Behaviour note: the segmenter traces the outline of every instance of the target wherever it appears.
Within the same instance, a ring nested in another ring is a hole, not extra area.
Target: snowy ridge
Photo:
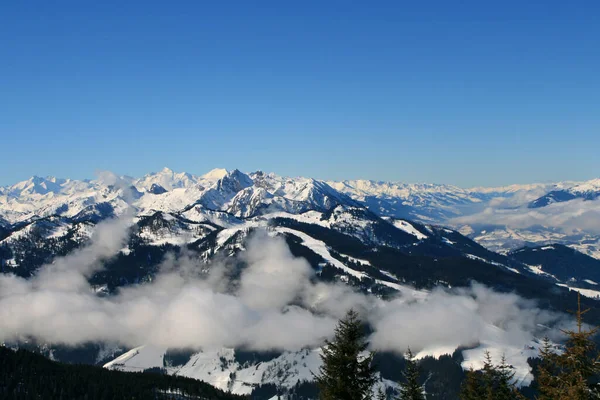
[[[580,194],[595,193],[600,191],[600,178],[594,179],[589,181],[578,184],[568,189],[569,192],[576,194]]]
[[[10,186],[0,187],[0,229],[12,231],[17,227],[41,218],[58,216],[77,221],[90,221],[94,222],[132,210],[136,216],[150,216],[157,212],[176,213],[192,221],[213,224],[229,228],[244,220],[262,216],[272,217],[279,213],[301,216],[313,212],[325,213],[339,206],[344,207],[322,221],[308,221],[352,235],[362,240],[374,237],[373,230],[378,228],[366,218],[352,218],[352,209],[365,207],[377,216],[385,218],[400,230],[423,241],[429,234],[414,227],[410,221],[441,225],[451,225],[464,234],[490,250],[504,254],[523,246],[557,243],[565,244],[600,260],[600,236],[598,232],[582,230],[565,230],[537,225],[526,227],[517,227],[471,223],[454,224],[454,218],[475,213],[488,207],[526,207],[531,197],[546,192],[548,197],[540,205],[563,199],[567,201],[578,196],[591,199],[599,193],[600,179],[577,183],[563,182],[552,184],[511,185],[503,187],[462,189],[451,185],[413,184],[359,180],[332,181],[326,182],[304,177],[290,178],[260,171],[246,174],[238,170],[215,169],[203,175],[196,175],[164,169],[158,172],[148,174],[140,178],[108,176],[103,175],[97,180],[78,180],[34,177]],[[552,193],[568,193],[566,199]],[[184,243],[173,239],[168,242]]]

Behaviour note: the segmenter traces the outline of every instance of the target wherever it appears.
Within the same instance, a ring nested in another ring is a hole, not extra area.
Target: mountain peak
[[[252,179],[247,175],[237,169],[227,172],[227,174],[220,178],[217,184],[217,188],[220,190],[224,190],[233,191],[233,193],[236,193],[243,189],[244,189],[253,185]]]
[[[221,179],[227,175],[228,175],[229,171],[225,169],[220,168],[216,168],[214,169],[213,169],[207,173],[201,176],[202,178],[210,180],[216,180]]]
[[[153,183],[148,191],[149,193],[156,194],[156,195],[166,193],[167,191],[164,187],[159,184],[155,183]]]

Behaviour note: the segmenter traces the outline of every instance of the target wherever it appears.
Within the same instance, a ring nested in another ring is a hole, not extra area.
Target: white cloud
[[[373,326],[372,346],[376,349],[391,349],[402,352],[410,345],[416,350],[431,345],[469,345],[495,335],[494,325],[505,331],[507,340],[526,343],[534,332],[537,323],[547,322],[552,317],[514,295],[496,293],[481,286],[450,292],[436,290],[423,301],[401,298],[388,302],[358,293],[346,285],[317,282],[308,263],[292,256],[284,240],[261,235],[252,238],[242,259],[248,265],[237,281],[231,279],[229,263],[221,260],[207,266],[189,255],[167,258],[161,271],[152,282],[123,288],[115,295],[104,297],[97,296],[87,283],[87,278],[100,267],[100,261],[115,254],[124,245],[128,225],[119,219],[100,224],[89,245],[42,268],[38,274],[28,280],[9,275],[0,275],[0,341],[10,341],[33,337],[43,342],[75,345],[87,342],[117,343],[132,347],[145,343],[174,348],[245,347],[258,350],[275,349],[295,350],[307,346],[318,346],[332,334],[337,320],[350,308],[358,309]]]

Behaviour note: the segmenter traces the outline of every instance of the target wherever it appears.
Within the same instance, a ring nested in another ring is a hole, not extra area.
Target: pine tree
[[[400,390],[399,400],[425,400],[423,388],[419,383],[419,368],[410,349],[410,347],[405,355],[406,364],[403,373],[404,379],[405,381]]]
[[[540,351],[540,356],[541,362],[538,368],[538,373],[537,382],[539,394],[537,398],[539,400],[549,400],[553,399],[558,385],[558,374],[557,359],[558,355],[554,352],[552,350],[549,339],[546,337],[543,341],[543,345]]]
[[[599,328],[589,329],[583,329],[583,316],[590,309],[582,310],[580,297],[578,293],[578,311],[572,312],[576,317],[577,331],[569,330],[563,331],[568,337],[563,354],[556,354],[550,347],[549,342],[546,338],[540,354],[542,361],[538,369],[538,384],[540,395],[539,400],[577,400],[600,399],[600,393],[597,385],[592,381],[598,378],[600,371],[600,358],[592,338],[597,332]]]
[[[377,400],[387,400],[387,396],[383,389],[381,387],[378,389],[377,396]]]
[[[496,368],[496,379],[494,391],[494,400],[511,400],[520,398],[520,394],[517,390],[513,383],[515,373],[510,365],[507,364],[505,355],[503,355],[500,363]]]
[[[489,352],[485,351],[484,364],[481,371],[475,371],[471,368],[466,374],[466,378],[462,385],[460,395],[460,400],[516,400],[525,399],[515,386],[513,382],[514,374],[513,367],[506,362],[505,356],[503,356],[499,365],[495,365]]]
[[[496,367],[494,366],[490,352],[486,350],[484,354],[484,365],[482,371],[482,378],[484,397],[485,400],[494,400],[494,388],[497,374]]]
[[[485,391],[481,381],[482,379],[482,374],[476,371],[471,367],[466,373],[466,377],[461,386],[461,391],[459,396],[461,400],[480,400],[485,398]]]
[[[363,327],[356,311],[350,310],[342,320],[340,320],[335,330],[335,335],[333,341],[327,341],[321,356],[323,363],[319,370],[319,375],[315,377],[320,391],[320,398],[324,400],[359,400],[370,399],[372,388],[376,380],[374,367],[372,362],[373,353],[364,354],[367,348],[367,344]]]

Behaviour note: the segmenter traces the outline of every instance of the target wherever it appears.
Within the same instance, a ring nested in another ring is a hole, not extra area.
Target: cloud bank
[[[42,342],[75,346],[88,342],[116,343],[131,347],[148,344],[171,348],[198,348],[243,347],[256,350],[292,350],[323,345],[324,339],[331,337],[338,319],[350,308],[358,309],[373,328],[371,343],[373,349],[404,352],[408,346],[416,350],[433,346],[469,346],[492,339],[499,343],[523,345],[531,340],[539,324],[546,324],[560,317],[540,310],[514,294],[501,294],[479,285],[455,291],[435,290],[422,298],[402,297],[387,302],[359,293],[346,285],[319,282],[307,261],[293,256],[282,238],[260,234],[252,237],[240,258],[248,266],[239,274],[231,274],[231,263],[217,261],[207,265],[187,254],[178,258],[168,257],[153,282],[121,288],[115,295],[101,297],[94,292],[86,280],[102,266],[102,261],[117,253],[127,242],[127,224],[122,219],[100,223],[88,245],[44,267],[33,277],[27,280],[11,275],[0,275],[0,343],[33,338]]]

